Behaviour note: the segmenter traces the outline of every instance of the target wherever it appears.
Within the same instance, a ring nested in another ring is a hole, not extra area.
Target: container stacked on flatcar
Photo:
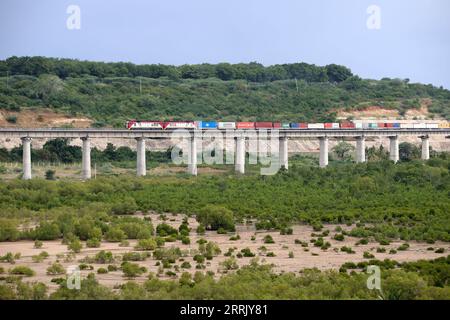
[[[215,129],[223,130],[230,129],[239,129],[243,130],[258,129],[304,130],[313,129],[324,129],[328,130],[343,129],[381,129],[385,130],[394,129],[429,129],[450,128],[450,122],[440,121],[441,122],[419,121],[413,122],[402,120],[385,120],[381,121],[367,120],[343,121],[339,123],[293,123],[271,122],[233,122],[199,121],[153,121],[129,120],[126,124],[127,129],[132,130],[154,130],[177,129],[202,129],[200,130]]]

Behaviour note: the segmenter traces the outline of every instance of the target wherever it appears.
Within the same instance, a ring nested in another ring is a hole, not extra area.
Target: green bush
[[[217,230],[221,228],[226,231],[234,232],[235,230],[234,220],[232,211],[222,206],[212,205],[207,205],[198,211],[196,217],[197,221],[208,229],[213,230]]]
[[[56,262],[47,268],[47,274],[50,275],[58,275],[65,274],[66,272],[65,268],[59,263],[56,263]]]
[[[135,247],[136,250],[149,250],[147,251],[155,250],[157,247],[157,242],[153,239],[140,239]]]
[[[13,275],[22,275],[24,276],[31,277],[35,275],[35,272],[30,268],[26,266],[17,266],[9,270],[9,273]]]

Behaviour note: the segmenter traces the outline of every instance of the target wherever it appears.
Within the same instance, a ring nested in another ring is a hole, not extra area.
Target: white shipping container
[[[235,122],[218,122],[218,128],[221,129],[235,129],[236,127],[236,126]]]
[[[439,124],[437,123],[428,123],[427,122],[426,127],[431,129],[435,129],[439,128]]]
[[[427,127],[425,123],[414,123],[413,126],[413,128],[417,129],[418,128],[422,128],[420,129],[425,128]]]
[[[355,128],[358,129],[368,128],[368,124],[366,123],[357,122],[356,124],[355,122]]]
[[[324,129],[324,123],[308,123],[308,129]]]
[[[400,128],[409,129],[414,128],[414,124],[410,123],[400,123]]]
[[[332,123],[332,129],[339,129],[339,123]]]

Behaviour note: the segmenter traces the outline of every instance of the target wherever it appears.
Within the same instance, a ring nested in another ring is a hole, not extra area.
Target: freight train
[[[221,130],[232,129],[278,129],[287,130],[329,129],[331,130],[336,129],[429,129],[450,128],[450,122],[392,122],[392,120],[378,121],[372,120],[364,120],[346,121],[337,123],[294,123],[272,122],[227,122],[205,121],[152,121],[130,120],[125,124],[128,130],[162,130],[185,129],[217,129]]]

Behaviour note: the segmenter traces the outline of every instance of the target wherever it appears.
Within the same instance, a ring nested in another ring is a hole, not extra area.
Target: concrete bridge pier
[[[191,137],[189,140],[188,145],[189,143],[188,149],[189,147],[188,154],[188,173],[195,176],[197,175],[197,141],[195,137]]]
[[[90,138],[86,136],[87,137],[81,137],[82,143],[82,178],[83,180],[87,180],[91,178],[91,153]]]
[[[243,137],[237,137],[236,139],[235,137],[236,143],[236,156],[235,167],[235,171],[241,174],[245,174],[245,138]]]
[[[137,139],[136,137],[137,145],[137,172],[136,170],[137,176],[145,176],[146,174],[146,154],[145,139],[142,137],[138,137]]]
[[[359,136],[361,137],[356,137],[356,162],[358,163],[362,163],[366,161],[365,150],[365,137],[363,136]]]
[[[399,145],[398,136],[391,136],[389,137],[390,141],[390,156],[389,154],[390,160],[391,160],[395,162],[395,163],[399,161]]]
[[[319,137],[320,146],[319,165],[322,168],[326,167],[328,164],[328,159],[329,161],[328,154],[328,137]]]
[[[279,152],[280,164],[280,168],[284,168],[284,169],[288,170],[288,139],[285,137],[281,137],[279,143],[279,148],[280,148]]]
[[[31,167],[31,138],[29,137],[22,137],[21,140],[22,140],[23,150],[23,172],[22,179],[27,180],[31,179],[32,178]]]
[[[429,137],[427,134],[426,136],[422,136],[420,137],[422,140],[421,151],[422,149],[421,156],[422,160],[427,160],[430,158]]]

